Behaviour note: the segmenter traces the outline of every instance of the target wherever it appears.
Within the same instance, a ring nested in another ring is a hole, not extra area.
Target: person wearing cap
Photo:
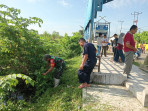
[[[46,61],[47,61],[47,65],[46,66],[47,72],[43,73],[43,75],[47,75],[49,73],[55,68],[56,70],[55,69],[54,80],[54,87],[57,87],[58,86],[60,82],[60,78],[64,70],[65,66],[65,61],[62,59],[58,57],[47,55],[49,54],[45,54],[43,59]],[[49,69],[49,65],[50,63],[50,67]]]

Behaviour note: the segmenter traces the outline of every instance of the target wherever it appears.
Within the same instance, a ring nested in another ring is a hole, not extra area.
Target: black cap
[[[50,58],[52,57],[48,54],[45,54],[43,58],[44,61],[45,59],[45,61]]]

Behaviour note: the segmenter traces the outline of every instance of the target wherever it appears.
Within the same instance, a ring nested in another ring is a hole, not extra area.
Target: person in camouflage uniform
[[[64,70],[65,66],[65,61],[62,59],[58,57],[53,56],[46,54],[44,56],[44,60],[47,61],[47,67],[46,65],[47,71],[46,73],[43,73],[43,75],[46,75],[50,72],[55,68],[56,70],[55,69],[54,80],[54,87],[57,87],[58,86],[60,82],[60,78]],[[50,67],[48,70],[49,65],[50,63]]]

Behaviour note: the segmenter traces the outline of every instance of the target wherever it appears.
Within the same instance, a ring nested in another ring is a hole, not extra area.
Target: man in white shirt
[[[106,53],[107,49],[108,39],[106,35],[104,35],[104,38],[102,40],[102,49],[101,58],[103,54],[104,51],[104,55],[106,58]]]
[[[99,33],[99,37],[97,39],[97,52],[96,56],[99,56],[100,54],[101,49],[102,45],[102,33]]]

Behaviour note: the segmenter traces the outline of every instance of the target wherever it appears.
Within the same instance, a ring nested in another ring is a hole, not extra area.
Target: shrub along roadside
[[[48,54],[61,57],[65,60],[80,55],[81,51],[81,49],[78,43],[78,41],[82,36],[81,34],[77,32],[72,34],[74,35],[71,37],[66,34],[63,38],[56,32],[55,32],[51,35],[47,33],[46,33],[39,35],[37,31],[33,30],[29,30],[27,27],[32,24],[41,24],[44,22],[39,18],[34,17],[26,18],[20,17],[20,10],[12,8],[8,8],[10,7],[4,5],[0,5],[0,16],[1,14],[0,21],[0,59],[1,57],[0,66],[0,78],[2,77],[3,78],[10,74],[23,74],[27,77],[34,81],[34,85],[26,85],[25,81],[17,77],[12,79],[18,84],[12,85],[8,85],[8,87],[3,87],[1,83],[0,86],[4,88],[2,89],[9,89],[13,88],[15,90],[13,91],[8,90],[10,95],[15,94],[13,95],[19,94],[22,96],[25,101],[20,101],[16,100],[12,101],[9,96],[7,100],[4,99],[7,104],[2,110],[19,110],[23,107],[24,108],[28,106],[29,107],[28,100],[31,104],[33,102],[37,102],[38,98],[40,98],[47,91],[53,92],[55,90],[55,94],[56,93],[57,89],[53,89],[52,86],[53,72],[45,76],[41,74],[45,72],[45,65],[46,63],[42,61],[43,56],[44,54]],[[69,93],[73,93],[72,90],[73,85],[72,86],[68,85],[72,82],[71,84],[77,83],[74,77],[77,75],[70,75],[76,73],[74,70],[77,70],[72,66],[77,61],[73,60],[71,61],[73,62],[68,61],[70,65],[67,69],[67,76],[65,76],[62,84],[61,88],[67,91],[67,87],[69,87],[70,91],[68,90]],[[68,103],[61,107],[73,107],[74,104],[69,105]],[[1,89],[0,93],[4,93]],[[73,99],[71,99],[66,100],[69,101]],[[1,106],[2,105],[4,101],[2,101],[2,102]],[[7,95],[4,94],[4,96],[8,96]],[[59,97],[58,94],[57,97]],[[64,100],[66,99],[61,99]]]
[[[52,111],[78,111],[78,107],[82,106],[81,105],[81,96],[82,90],[77,88],[79,84],[78,82],[77,71],[80,64],[81,58],[80,56],[70,59],[66,60],[67,66],[67,67],[62,76],[61,81],[61,85],[56,88],[52,88],[49,84],[49,88],[48,86],[47,89],[43,94],[42,96],[38,97],[38,98],[35,103],[30,102],[27,103],[23,101],[19,101],[16,105],[14,104],[10,104],[8,108],[7,106],[7,110],[16,111]],[[41,80],[44,81],[44,78]],[[17,107],[18,106],[20,107]]]
[[[59,87],[55,88],[49,88],[43,95],[39,100],[37,104],[36,103],[34,107],[35,109],[33,110],[40,111],[59,111],[77,111],[79,106],[81,105],[81,90],[77,88],[79,83],[78,82],[77,71],[80,64],[81,58],[82,57],[77,57],[70,59],[66,60],[67,66],[66,70],[65,70],[61,79],[61,85]]]
[[[8,107],[9,109],[9,103],[11,103],[11,102],[12,101],[16,102],[17,98],[17,94],[16,93],[14,97],[14,93],[12,97],[12,92],[15,92],[15,88],[18,84],[19,83],[18,78],[24,80],[26,85],[31,84],[33,87],[34,85],[34,81],[28,76],[21,74],[12,74],[8,75],[4,77],[0,78],[0,110],[7,110]],[[4,100],[6,102],[4,103]],[[3,105],[5,104],[6,104],[7,105]],[[11,101],[8,101],[10,100],[11,100]]]

